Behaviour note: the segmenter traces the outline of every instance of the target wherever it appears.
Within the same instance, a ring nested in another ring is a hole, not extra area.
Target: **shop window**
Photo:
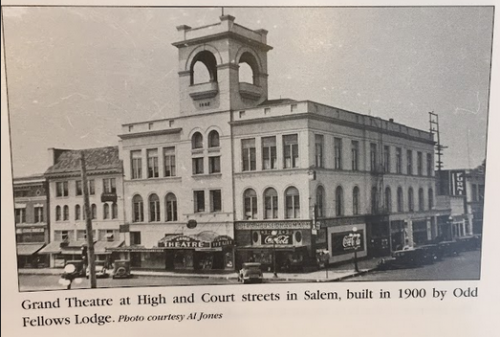
[[[166,217],[166,221],[177,221],[177,201],[176,197],[173,193],[169,193],[166,197],[166,213],[167,211]]]
[[[149,196],[149,221],[152,222],[159,222],[160,220],[160,202],[159,197],[155,194],[153,194]]]
[[[143,200],[141,196],[139,195],[135,195],[132,200],[133,206],[133,222],[143,222],[144,220],[143,204]]]
[[[272,188],[269,188],[265,190],[264,195],[264,207],[265,211],[264,216],[265,219],[274,219],[278,218],[278,196],[276,190]]]
[[[294,187],[289,187],[285,192],[285,198],[286,218],[289,219],[293,219],[300,218],[300,200],[299,191]]]
[[[244,193],[244,219],[248,220],[251,219],[256,219],[257,217],[257,197],[256,192],[252,189],[247,189]]]

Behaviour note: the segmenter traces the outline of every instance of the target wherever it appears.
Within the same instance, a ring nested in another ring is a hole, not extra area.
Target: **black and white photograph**
[[[483,228],[495,223],[483,223],[494,11],[494,6],[322,7],[180,7],[3,6],[1,10],[10,137],[14,222],[1,225],[15,227],[15,242],[19,292],[100,288],[167,286],[240,285],[255,283],[274,284],[335,282],[428,281],[480,281]]]

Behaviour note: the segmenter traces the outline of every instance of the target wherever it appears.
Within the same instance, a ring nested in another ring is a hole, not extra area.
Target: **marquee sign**
[[[451,174],[451,194],[455,196],[464,196],[466,193],[465,175],[465,171],[452,171]]]
[[[198,240],[188,236],[180,235],[174,237],[170,239],[166,239],[166,238],[159,242],[159,246],[162,246],[167,249],[180,249],[185,248],[183,249],[196,248],[210,248],[210,243],[208,242]]]
[[[233,245],[233,240],[231,237],[223,235],[221,235],[214,239],[211,244],[212,248],[222,247],[225,246],[229,246]]]

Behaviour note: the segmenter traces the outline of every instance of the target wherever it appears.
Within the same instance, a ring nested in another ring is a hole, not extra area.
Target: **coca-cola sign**
[[[331,237],[332,247],[332,251],[333,255],[339,255],[353,253],[355,249],[358,252],[364,250],[364,230],[359,230],[354,233],[352,231],[336,233],[332,233]]]
[[[278,230],[273,233],[273,231],[262,231],[260,232],[261,236],[261,244],[266,245],[289,245],[293,243],[292,238],[292,234],[290,231],[286,230]]]

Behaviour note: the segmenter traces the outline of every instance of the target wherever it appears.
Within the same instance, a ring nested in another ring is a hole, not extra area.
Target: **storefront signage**
[[[111,202],[116,203],[117,201],[117,194],[115,193],[102,193],[101,196],[101,202]]]
[[[161,242],[165,248],[170,249],[195,248],[210,248],[210,244],[211,243],[202,241],[186,236],[177,236],[169,240],[165,240]]]
[[[290,229],[311,229],[312,223],[311,221],[292,221],[288,222],[282,221],[284,222],[241,222],[235,224],[235,230],[269,230]]]
[[[290,231],[286,230],[283,230],[279,231],[275,231],[278,233],[273,234],[272,231],[260,231],[261,243],[263,245],[289,245],[293,243],[292,238],[292,234]]]
[[[364,234],[362,230],[358,230],[356,233],[350,232],[332,233],[332,256],[352,253],[355,251],[364,251]]]
[[[39,228],[20,228],[16,229],[16,233],[18,234],[27,233],[44,233],[45,229],[46,228],[42,228],[38,227]]]
[[[233,240],[231,237],[222,235],[224,236],[219,236],[216,238],[214,240],[211,244],[212,248],[222,247],[226,246],[230,246],[233,245]]]
[[[453,196],[462,196],[466,194],[465,179],[465,171],[452,171],[451,174],[451,179],[452,189],[451,191]]]

